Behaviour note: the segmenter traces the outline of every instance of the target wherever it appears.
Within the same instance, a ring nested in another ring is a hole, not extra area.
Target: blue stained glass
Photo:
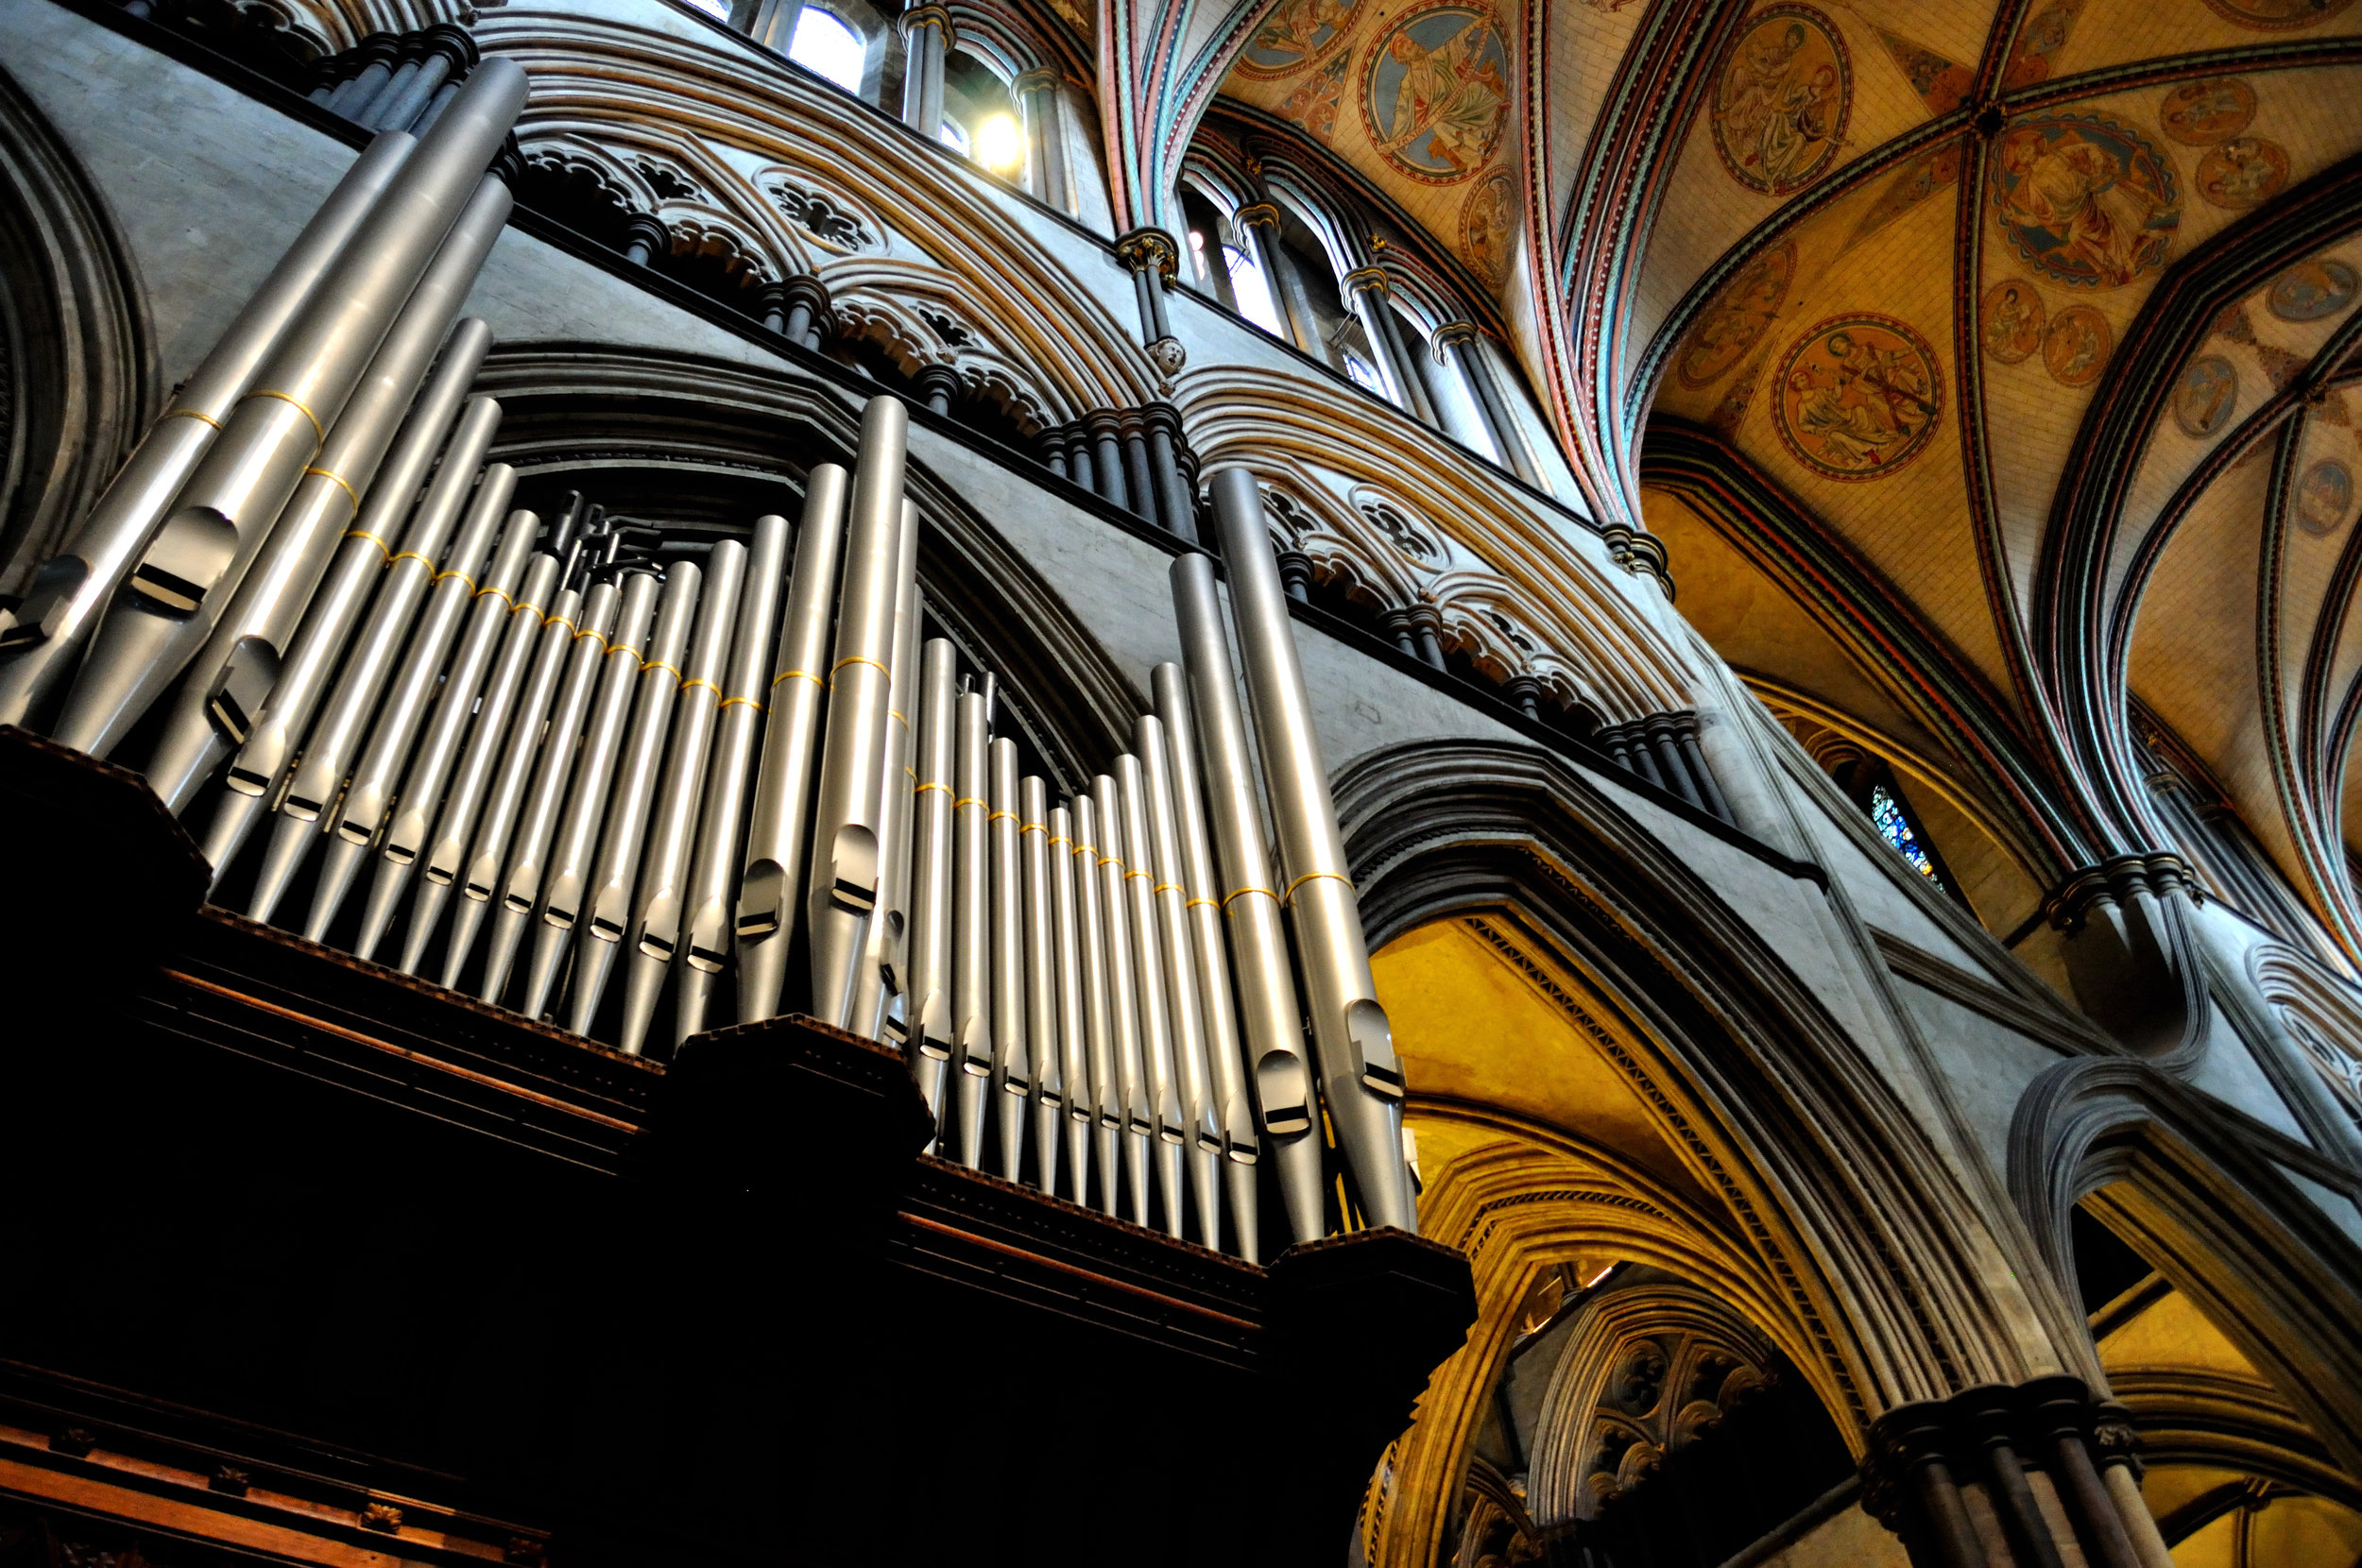
[[[1871,790],[1870,813],[1879,832],[1912,866],[1940,886],[1943,885],[1929,856],[1915,835],[1893,794],[1883,785],[1874,785]]]

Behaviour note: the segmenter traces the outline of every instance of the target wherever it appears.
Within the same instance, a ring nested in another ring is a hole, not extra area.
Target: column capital
[[[932,0],[903,11],[897,19],[896,26],[900,37],[907,43],[916,30],[932,26],[939,29],[948,46],[955,34],[953,19],[946,7]]]
[[[814,316],[824,316],[830,312],[831,300],[829,289],[819,277],[810,274],[796,274],[779,283],[784,303],[790,307],[801,304],[809,306]]]
[[[2123,855],[2069,873],[2044,901],[2044,912],[2055,929],[2071,933],[2084,924],[2096,906],[2106,904],[2121,905],[2141,895],[2163,896],[2176,891],[2185,891],[2194,902],[2203,900],[2203,891],[2187,863],[2177,853],[2162,851]]]
[[[1381,267],[1374,264],[1355,269],[1340,280],[1341,286],[1348,295],[1372,290],[1382,297],[1390,293],[1391,289],[1387,275]]]
[[[375,63],[390,63],[402,52],[403,39],[391,33],[379,32],[368,35],[358,42],[344,58],[358,71]]]
[[[479,47],[471,33],[455,25],[445,23],[428,27],[417,36],[423,55],[443,55],[450,60],[454,76],[471,70],[481,60]]]
[[[625,220],[623,230],[626,246],[645,246],[651,261],[658,255],[670,253],[672,243],[671,230],[652,213],[635,212]]]
[[[1055,68],[1044,66],[1019,73],[1010,83],[1011,93],[1020,95],[1057,88],[1063,79],[1062,73]]]
[[[1235,220],[1243,227],[1269,227],[1275,234],[1281,220],[1281,212],[1274,202],[1258,201],[1240,208]]]
[[[1432,335],[1431,342],[1439,357],[1446,349],[1463,343],[1473,343],[1482,335],[1479,328],[1465,320],[1457,320],[1439,327]]]
[[[1131,230],[1118,239],[1115,247],[1118,257],[1134,273],[1143,272],[1153,266],[1168,281],[1178,281],[1178,247],[1172,236],[1160,229],[1143,227]]]

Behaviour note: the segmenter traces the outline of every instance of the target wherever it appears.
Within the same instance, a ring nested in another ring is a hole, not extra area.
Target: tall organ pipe
[[[488,815],[462,890],[479,916],[488,912],[492,916],[479,997],[496,1004],[506,992],[517,946],[541,889],[548,846],[557,823],[561,793],[578,760],[584,723],[596,676],[621,639],[618,611],[623,597],[614,584],[599,583],[586,597],[581,623],[573,632],[541,745],[525,757],[531,772],[505,824]]]
[[[1149,1175],[1156,1135],[1142,1052],[1141,1010],[1125,878],[1122,796],[1115,777],[1102,774],[1095,777],[1093,794],[1101,849],[1097,859],[1112,1056],[1124,1139],[1123,1159],[1133,1223],[1149,1225]]]
[[[1139,1023],[1140,1052],[1146,1067],[1146,1087],[1155,1130],[1153,1145],[1165,1228],[1175,1238],[1183,1236],[1188,1204],[1185,1184],[1189,1118],[1180,1099],[1174,997],[1171,997],[1155,896],[1145,784],[1138,758],[1126,753],[1115,759],[1122,810],[1124,854],[1123,893],[1126,897]]]
[[[829,678],[830,687],[806,893],[813,1016],[837,1028],[850,1028],[854,973],[879,897],[880,777],[887,737],[897,563],[904,521],[902,503],[908,411],[898,400],[881,395],[864,408],[858,466],[848,510],[845,576]]]
[[[1037,1185],[1046,1193],[1055,1192],[1058,1173],[1057,1155],[1063,1097],[1063,1077],[1057,1024],[1056,946],[1052,913],[1047,790],[1041,778],[1029,775],[1020,782],[1018,835],[1022,904],[1023,1028],[1035,1078],[1033,1125]]]
[[[724,687],[685,905],[686,954],[678,974],[675,1046],[704,1029],[711,982],[728,960],[731,873],[740,865],[756,745],[765,704],[765,685],[776,639],[781,583],[788,557],[789,525],[783,517],[767,513],[754,526],[729,671]]]
[[[1325,1235],[1325,1184],[1311,1067],[1304,1050],[1302,1014],[1264,833],[1261,794],[1217,596],[1212,561],[1203,554],[1186,554],[1174,560],[1171,576],[1224,893],[1222,908],[1236,972],[1241,1021],[1264,1133],[1270,1142],[1292,1240],[1309,1242]]]
[[[1136,723],[1136,747],[1146,788],[1148,827],[1158,943],[1164,962],[1177,1092],[1185,1125],[1181,1133],[1203,1245],[1216,1250],[1221,1247],[1222,1148],[1213,1113],[1207,1041],[1207,999],[1202,988],[1201,962],[1184,882],[1179,824],[1166,735],[1160,720],[1144,714]]]
[[[796,911],[799,906],[822,712],[829,690],[825,669],[843,537],[848,475],[839,465],[822,464],[810,469],[793,571],[768,690],[769,709],[734,918],[739,962],[739,1020],[746,1023],[773,1016],[779,1011]]]
[[[514,205],[505,184],[487,179],[390,328],[353,394],[276,521],[251,530],[250,563],[233,564],[234,592],[225,583],[219,617],[110,613],[91,655],[94,669],[116,628],[154,642],[137,682],[114,687],[120,706],[98,718],[91,750],[103,756],[146,712],[161,691],[185,671],[146,772],[167,802],[211,770],[248,725],[235,717],[258,712],[279,673],[279,658],[342,534],[353,524],[399,425]],[[480,322],[454,336],[453,350],[479,364],[489,332]],[[85,685],[78,681],[68,713],[80,707]]]
[[[1079,1205],[1089,1202],[1089,1171],[1097,1112],[1089,1076],[1086,1020],[1083,927],[1074,865],[1076,852],[1073,812],[1063,805],[1049,811],[1047,855],[1054,950],[1055,1016],[1067,1120],[1067,1167],[1070,1199]]]
[[[959,1162],[974,1168],[980,1162],[994,1069],[989,960],[991,929],[988,827],[989,762],[985,700],[980,692],[964,693],[956,704],[953,887],[951,934],[951,1026],[956,1079]]]
[[[994,1051],[993,1077],[1000,1132],[1001,1174],[1007,1181],[1018,1182],[1032,1083],[1032,1043],[1029,1038],[1024,937],[1024,891],[1020,857],[1019,785],[1016,747],[1012,740],[993,739],[988,745],[987,844],[990,865],[990,1011]]]
[[[945,1124],[945,1077],[951,1060],[951,923],[956,719],[956,652],[949,639],[928,639],[922,651],[916,754],[916,783],[913,797],[911,916],[906,1005],[912,1031],[911,1063],[918,1086],[939,1128]]]
[[[705,778],[743,587],[747,552],[738,541],[717,541],[709,556],[698,626],[684,671],[653,811],[649,819],[636,880],[619,908],[628,912],[623,956],[626,965],[625,1004],[618,1045],[626,1054],[641,1055],[665,976],[677,950],[683,900]],[[603,909],[594,905],[594,933]]]
[[[557,816],[555,840],[538,878],[538,920],[534,921],[520,1011],[537,1018],[546,1010],[551,990],[584,905],[614,771],[619,759],[634,692],[642,679],[642,652],[660,583],[651,571],[632,571],[624,579],[614,633],[605,647],[579,748]]]
[[[1112,1217],[1118,1211],[1126,1104],[1115,1065],[1117,1029],[1108,964],[1104,916],[1101,907],[1103,882],[1096,804],[1089,794],[1077,794],[1072,801],[1072,850],[1081,980],[1093,1118],[1093,1156],[1099,1174],[1100,1207]]]
[[[907,984],[906,973],[912,792],[915,784],[911,710],[918,679],[920,611],[916,572],[918,523],[916,504],[905,498],[896,580],[897,587],[886,741],[881,766],[880,902],[866,937],[866,952],[859,972],[852,1014],[854,1031],[899,1047],[907,1031],[907,1014],[894,1007]]]
[[[317,714],[279,809],[249,907],[250,917],[267,922],[342,785],[402,639],[431,585],[439,557],[476,480],[478,468],[501,418],[500,404],[486,397],[469,400],[437,472],[401,540],[402,545],[383,574],[360,629],[348,647],[334,689]]]
[[[617,764],[583,911],[574,940],[575,957],[568,989],[568,1028],[577,1035],[589,1035],[613,959],[629,923],[631,898],[658,787],[666,742],[685,679],[680,667],[691,641],[691,611],[699,605],[703,575],[693,564],[682,561],[668,568],[664,594],[634,698],[630,728]]]
[[[1209,1111],[1224,1154],[1224,1167],[1239,1255],[1250,1262],[1260,1263],[1256,1167],[1259,1151],[1233,994],[1229,961],[1199,773],[1200,751],[1190,708],[1187,678],[1179,665],[1162,662],[1152,671],[1152,690],[1165,729],[1166,758],[1181,855],[1181,885],[1191,928],[1210,1082]]]
[[[568,678],[581,663],[580,651],[588,641],[593,658],[612,623],[617,595],[611,584],[594,587],[588,603],[572,588],[560,592],[544,621],[530,673],[492,774],[489,793],[471,828],[457,837],[455,853],[440,833],[426,874],[430,887],[447,875],[463,893],[454,910],[440,984],[456,987],[483,916],[497,895],[500,871],[546,734],[555,732],[572,690]]]
[[[430,383],[410,414],[299,622],[267,694],[236,744],[205,848],[217,882],[243,846],[257,818],[286,779],[302,738],[346,652],[353,625],[395,553],[393,544],[462,409],[463,401],[490,342],[489,331],[478,320],[461,324]],[[174,795],[184,808],[201,775],[192,773]],[[216,711],[214,719],[236,727],[234,715]]]
[[[86,750],[158,690],[159,662],[175,653],[183,661],[202,646],[267,532],[314,461],[399,313],[480,185],[525,100],[525,73],[512,60],[494,59],[480,66],[436,127],[419,141],[271,349],[104,611],[57,738]]]
[[[1369,1224],[1416,1231],[1417,1219],[1401,1146],[1402,1079],[1386,1015],[1375,994],[1366,944],[1263,510],[1252,472],[1233,467],[1217,473],[1212,487],[1231,581],[1233,607],[1287,883],[1280,901],[1291,910],[1325,1099]]]
[[[419,746],[384,812],[385,829],[353,951],[364,960],[373,958],[424,835],[428,814],[441,796],[514,602],[514,595],[539,530],[539,515],[522,508],[510,514],[503,527],[500,547],[474,593]],[[345,819],[351,820],[350,791]]]
[[[524,583],[501,632],[501,645],[468,732],[468,745],[438,811],[432,801],[415,801],[421,812],[435,812],[435,827],[408,840],[408,811],[396,816],[384,847],[390,859],[399,847],[412,855],[421,872],[417,894],[411,897],[411,928],[402,941],[402,973],[416,977],[468,846],[468,843],[507,741],[507,726],[549,613],[550,591],[557,585],[557,556],[538,552],[524,569]]]
[[[35,721],[67,678],[110,594],[200,462],[240,399],[418,144],[406,133],[389,131],[377,136],[350,167],[252,298],[145,434],[59,554],[38,569],[22,605],[11,614],[0,614],[0,724]]]
[[[385,696],[341,800],[328,814],[333,825],[304,935],[321,941],[350,888],[351,880],[385,822],[399,775],[437,687],[451,645],[480,589],[474,578],[485,571],[484,558],[514,491],[515,474],[508,465],[497,464],[486,469],[470,511],[407,643],[392,664]]]

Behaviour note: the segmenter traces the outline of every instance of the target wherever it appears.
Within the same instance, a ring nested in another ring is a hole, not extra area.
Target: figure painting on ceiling
[[[1893,318],[1871,313],[1823,320],[1805,333],[1790,349],[1780,367],[1772,414],[1785,446],[1806,467],[1831,479],[1858,482],[1898,470],[1922,452],[1937,427],[1942,405],[1941,373],[1933,349],[1912,328]]]
[[[2082,387],[2096,381],[2106,366],[2113,346],[2113,333],[2104,316],[2090,306],[2074,306],[2056,315],[2044,338],[2044,365],[2054,379],[2070,387]]]
[[[1757,13],[1740,37],[1720,75],[1711,116],[1717,147],[1729,172],[1748,188],[1776,196],[1801,189],[1826,169],[1841,145],[1850,104],[1850,63],[1840,33],[1825,15],[1806,5],[1780,5]]]
[[[2067,43],[2085,0],[2057,0],[2021,26],[2014,49],[2003,75],[2002,89],[2006,92],[2049,79],[2053,58]]]
[[[2172,408],[2176,422],[2184,433],[2197,440],[2214,436],[2228,423],[2236,408],[2238,385],[2235,368],[2229,360],[2217,355],[2209,355],[2194,361],[2182,374],[2173,394]]]
[[[2033,284],[2021,279],[2008,279],[1987,290],[1980,303],[1979,316],[1982,346],[1987,355],[2003,364],[2018,364],[2028,358],[2043,345],[2046,307]]]
[[[1285,77],[1319,60],[1349,28],[1356,0],[1282,0],[1256,30],[1235,66],[1244,76],[1268,79]]]
[[[2160,109],[2160,124],[2167,136],[2189,145],[2210,145],[2244,131],[2256,111],[2256,97],[2251,88],[2239,77],[2210,77],[2183,84],[2168,92]]]
[[[1509,67],[1499,25],[1490,12],[1450,4],[1414,12],[1395,23],[1374,49],[1362,96],[1363,116],[1376,149],[1397,170],[1425,183],[1448,183],[1471,176],[1491,152],[1501,132],[1509,99]]]
[[[2045,275],[2071,287],[2119,287],[2164,265],[2181,217],[2170,163],[2136,132],[2098,116],[2041,118],[2014,127],[2003,137],[1994,161],[1993,195],[1997,220],[2024,259]]]
[[[2293,264],[2276,278],[2267,296],[2267,306],[2276,317],[2294,322],[2317,321],[2340,312],[2353,302],[2362,282],[2354,267],[2335,258],[2317,257]]]
[[[2194,181],[2200,195],[2212,204],[2237,212],[2252,209],[2279,193],[2286,183],[2290,165],[2289,155],[2278,144],[2263,138],[2241,136],[2227,140],[2210,149],[2201,160]]]
[[[2299,522],[2310,533],[2322,536],[2334,531],[2343,523],[2353,501],[2353,481],[2350,469],[2340,461],[2327,459],[2313,464],[2298,482],[2293,501]]]
[[[1681,384],[1694,389],[1705,387],[1728,372],[1748,352],[1779,311],[1796,270],[1797,253],[1793,240],[1785,241],[1748,261],[1705,308],[1690,332],[1675,368]]]
[[[2306,27],[2331,18],[2345,10],[2353,0],[2205,0],[2209,7],[2222,17],[2240,26],[2260,30],[2282,30]]]
[[[1471,192],[1462,214],[1462,250],[1464,258],[1487,285],[1498,288],[1507,280],[1516,220],[1516,191],[1515,179],[1505,171],[1490,175]]]
[[[1308,132],[1326,145],[1333,140],[1338,113],[1350,65],[1350,57],[1341,53],[1297,86],[1280,107],[1280,115],[1304,127]]]

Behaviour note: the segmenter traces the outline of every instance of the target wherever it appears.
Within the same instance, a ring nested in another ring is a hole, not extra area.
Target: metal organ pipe
[[[457,329],[432,380],[413,408],[300,621],[267,693],[248,721],[224,709],[212,712],[213,724],[231,733],[236,748],[204,847],[217,882],[234,860],[268,799],[285,780],[298,748],[345,652],[353,623],[394,554],[391,546],[456,419],[490,340],[489,329],[471,319]],[[185,805],[202,776],[192,771],[166,798]],[[149,775],[162,792],[180,759],[166,756],[163,768]]]
[[[741,861],[757,738],[764,709],[766,678],[776,639],[781,583],[788,558],[789,525],[784,518],[771,513],[755,520],[729,671],[721,703],[685,907],[686,954],[678,974],[675,1046],[704,1029],[711,981],[728,960],[731,903],[730,876]]]
[[[858,467],[849,509],[845,576],[839,609],[807,892],[813,1015],[838,1028],[849,1027],[854,973],[879,896],[879,780],[886,740],[897,566],[903,521],[902,494],[908,411],[899,401],[883,396],[871,399],[864,409]]]
[[[499,650],[473,716],[464,753],[441,806],[432,799],[407,796],[387,833],[378,879],[399,891],[414,867],[421,873],[414,896],[399,967],[415,975],[436,925],[505,741],[509,723],[527,683],[527,673],[552,607],[550,602],[560,567],[555,554],[535,553],[514,606],[508,610]]]
[[[1303,1047],[1303,1023],[1264,833],[1260,794],[1208,556],[1190,554],[1175,559],[1171,573],[1196,734],[1220,866],[1223,913],[1236,972],[1241,1022],[1263,1132],[1270,1141],[1293,1240],[1312,1240],[1324,1235],[1325,1185],[1311,1068]]]
[[[951,1056],[955,1064],[959,1162],[974,1168],[980,1161],[995,1065],[990,1005],[990,874],[987,827],[988,749],[985,698],[972,690],[959,696],[955,708],[954,815],[951,943]]]
[[[631,899],[660,775],[665,747],[685,679],[680,667],[691,641],[692,611],[698,606],[704,576],[693,563],[676,562],[667,570],[664,594],[633,699],[631,725],[616,768],[583,911],[587,918],[577,923],[573,969],[568,986],[568,1029],[578,1035],[589,1035],[617,949],[629,927]],[[700,613],[696,622],[700,645],[709,617]]]
[[[522,509],[510,514],[504,527],[500,548],[474,596],[434,707],[433,716],[385,814],[385,830],[353,952],[365,959],[372,958],[395,908],[426,830],[428,813],[441,797],[500,638],[515,602],[513,596],[540,526],[537,514]]]
[[[1035,1081],[1033,1127],[1037,1185],[1045,1192],[1055,1191],[1064,1078],[1058,1022],[1057,948],[1053,921],[1047,793],[1043,779],[1029,775],[1020,782],[1018,837],[1021,873],[1024,1021]]]
[[[38,569],[22,605],[0,618],[0,723],[24,724],[37,717],[74,669],[75,660],[107,599],[208,450],[234,406],[417,145],[405,132],[377,136],[353,162],[231,326],[147,431],[58,555]]]
[[[836,464],[821,464],[810,470],[791,582],[768,692],[769,710],[735,913],[734,932],[739,959],[739,1020],[750,1023],[778,1013],[796,912],[800,905],[823,704],[829,691],[825,670],[843,537],[848,475]]]
[[[538,921],[533,926],[521,1010],[537,1018],[545,1011],[561,963],[584,907],[614,770],[620,756],[634,692],[642,679],[642,652],[660,583],[652,571],[635,571],[625,576],[613,634],[605,646],[579,748],[556,820],[556,836],[547,861],[538,876]]]
[[[1146,788],[1146,810],[1156,925],[1172,1025],[1171,1040],[1182,1123],[1180,1130],[1203,1245],[1219,1250],[1221,1243],[1222,1146],[1214,1117],[1207,1051],[1207,1004],[1184,882],[1178,821],[1165,731],[1156,717],[1143,714],[1136,722],[1136,745]]]
[[[1232,467],[1217,473],[1212,486],[1230,577],[1239,638],[1287,881],[1281,901],[1291,911],[1326,1105],[1369,1223],[1416,1232],[1416,1214],[1401,1147],[1402,1080],[1386,1016],[1376,997],[1362,928],[1313,725],[1310,708],[1258,491],[1251,471]]]
[[[1238,1254],[1249,1262],[1261,1262],[1256,1173],[1259,1150],[1233,995],[1229,960],[1198,771],[1200,754],[1190,708],[1186,676],[1178,664],[1161,663],[1152,671],[1152,690],[1165,733],[1164,760],[1178,833],[1182,893],[1191,933],[1210,1081],[1207,1109],[1220,1144]]]
[[[920,613],[916,571],[919,523],[916,504],[905,498],[895,579],[896,592],[886,735],[880,775],[880,898],[868,929],[852,1011],[854,1031],[899,1047],[908,1029],[903,1010],[897,1006],[906,986],[906,948],[909,915],[910,833],[915,775],[911,713],[918,679]]]
[[[946,639],[928,639],[922,650],[913,809],[907,1004],[911,1029],[910,1060],[920,1089],[939,1129],[945,1118],[945,1077],[951,1060],[950,958],[956,710],[956,652]]]
[[[1068,1182],[1072,1202],[1088,1203],[1090,1157],[1098,1112],[1091,1089],[1086,1031],[1081,915],[1073,863],[1075,856],[1073,814],[1063,805],[1048,811],[1045,853],[1051,910],[1052,976],[1055,996],[1052,1011],[1055,1020],[1062,1092],[1068,1124],[1066,1141]]]
[[[627,929],[625,1002],[618,1045],[626,1054],[641,1055],[667,970],[677,950],[683,897],[712,736],[744,582],[747,550],[733,539],[716,542],[709,557],[698,629],[681,682],[654,812],[649,821],[637,881],[624,904],[632,911]],[[599,931],[599,912],[594,908],[593,935]]]
[[[433,131],[422,137],[273,346],[104,611],[56,735],[60,741],[85,751],[112,744],[205,641],[273,523],[313,464],[396,317],[480,186],[500,183],[485,173],[525,101],[525,73],[511,60],[486,60]]]
[[[989,741],[986,834],[990,865],[990,1015],[992,1020],[994,1099],[999,1108],[1001,1175],[1010,1182],[1018,1182],[1033,1073],[1028,1027],[1024,923],[1024,891],[1020,854],[1019,784],[1015,742],[1001,737]]]
[[[1099,1174],[1100,1206],[1109,1216],[1117,1214],[1121,1149],[1127,1107],[1116,1067],[1117,1031],[1107,957],[1108,946],[1101,902],[1104,877],[1100,869],[1096,802],[1087,793],[1072,797],[1072,844],[1070,857],[1074,881],[1079,971],[1093,1123],[1092,1150]]]
[[[1155,1133],[1153,1143],[1165,1230],[1176,1239],[1183,1235],[1188,1202],[1185,1190],[1188,1116],[1180,1101],[1172,999],[1170,995],[1155,897],[1145,785],[1138,758],[1127,754],[1116,758],[1123,829],[1123,896],[1127,899],[1140,1053],[1146,1068],[1145,1090]]]
[[[1121,795],[1116,778],[1103,774],[1094,778],[1095,825],[1101,841],[1097,862],[1113,1068],[1119,1092],[1127,1188],[1134,1223],[1149,1225],[1149,1172],[1156,1135],[1142,1053],[1141,1008],[1125,880]]]
[[[573,631],[541,744],[524,758],[531,771],[506,824],[488,820],[462,891],[492,917],[479,997],[497,1003],[507,989],[516,949],[543,883],[546,852],[557,824],[561,793],[575,764],[594,680],[614,647],[625,643],[617,613],[623,596],[612,583],[598,583],[587,594],[581,624]]]

